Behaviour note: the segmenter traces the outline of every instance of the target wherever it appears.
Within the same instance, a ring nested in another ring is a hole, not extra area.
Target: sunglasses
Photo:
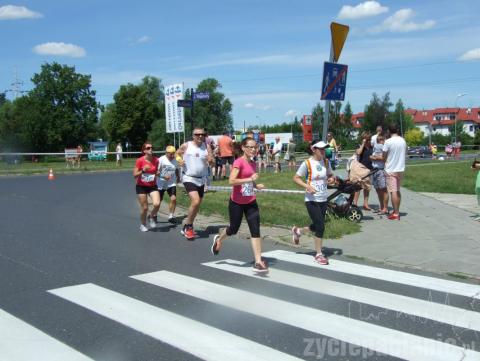
[[[244,147],[250,149],[255,149],[258,147],[254,146],[249,146],[245,145]]]
[[[194,136],[198,136],[198,137],[207,135],[203,133],[194,133]]]
[[[143,148],[146,150],[151,150],[154,148],[151,146],[147,147]]]

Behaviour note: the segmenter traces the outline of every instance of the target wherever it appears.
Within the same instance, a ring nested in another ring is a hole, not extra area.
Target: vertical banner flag
[[[311,115],[304,115],[302,121],[303,136],[303,140],[307,142],[311,142],[313,140],[313,136],[312,131],[313,130],[312,121]]]
[[[183,84],[174,84],[166,87],[165,90],[165,102],[166,124],[166,132],[171,133],[184,132],[184,109],[177,106],[177,101],[183,98]]]

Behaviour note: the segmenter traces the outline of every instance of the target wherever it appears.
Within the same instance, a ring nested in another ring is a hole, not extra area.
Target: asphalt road
[[[155,232],[139,233],[138,211],[131,172],[61,175],[54,181],[48,181],[46,176],[14,177],[0,178],[0,361],[36,360],[159,360],[234,359],[379,360],[413,359],[424,360],[460,360],[466,346],[466,360],[480,360],[480,310],[479,301],[480,287],[430,276],[387,271],[336,256],[329,267],[315,266],[310,255],[289,248],[266,242],[263,249],[272,266],[268,277],[256,276],[251,267],[252,255],[248,240],[237,238],[228,239],[218,257],[209,254],[210,241],[220,225],[215,224],[199,232],[199,238],[193,242],[185,241],[177,228],[164,220]]]

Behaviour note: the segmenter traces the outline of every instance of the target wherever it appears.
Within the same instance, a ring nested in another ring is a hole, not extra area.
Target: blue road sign
[[[336,63],[324,62],[324,68],[323,79],[321,93],[321,100],[330,100],[343,101],[345,97],[346,84],[347,76],[348,65],[345,65]]]
[[[181,99],[177,100],[177,105],[178,107],[191,108],[193,103],[192,100],[186,100]]]
[[[194,94],[194,100],[208,100],[210,97],[210,93],[208,92],[197,92],[195,93]]]

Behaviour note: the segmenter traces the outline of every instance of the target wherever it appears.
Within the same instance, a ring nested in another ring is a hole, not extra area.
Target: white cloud
[[[86,51],[82,47],[72,44],[68,44],[61,42],[48,42],[43,44],[38,45],[33,48],[33,52],[40,55],[45,55],[62,56],[73,57],[77,58],[86,56]]]
[[[151,41],[151,37],[150,37],[146,35],[144,35],[137,39],[137,42],[140,43],[146,43],[150,41]]]
[[[0,20],[9,20],[26,19],[39,18],[43,16],[42,14],[33,11],[23,6],[6,5],[0,7]]]
[[[383,21],[381,25],[371,28],[369,32],[376,33],[387,31],[394,32],[408,32],[422,30],[426,30],[431,28],[435,25],[435,21],[431,20],[428,20],[422,23],[416,23],[410,20],[415,16],[415,14],[412,9],[407,8],[399,10],[389,17]]]
[[[355,19],[369,17],[378,15],[383,13],[388,12],[388,7],[385,7],[376,1],[366,1],[361,3],[356,6],[344,5],[341,9],[338,15],[338,19]]]
[[[291,109],[292,110],[288,110],[285,114],[285,117],[293,117],[297,115],[299,113],[295,110]]]
[[[461,56],[458,59],[458,60],[463,61],[480,60],[480,48],[475,48],[477,49],[473,49],[466,52]]]
[[[248,109],[266,110],[270,110],[272,107],[269,105],[257,105],[253,103],[247,103],[243,106]]]

